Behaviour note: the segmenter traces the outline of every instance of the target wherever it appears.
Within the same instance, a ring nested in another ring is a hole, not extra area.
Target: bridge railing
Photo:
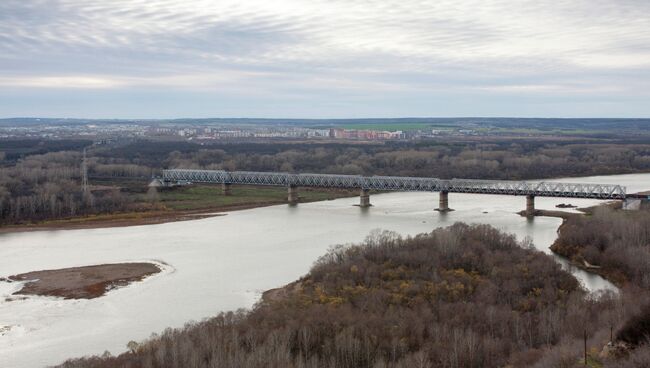
[[[611,199],[624,199],[626,195],[625,187],[619,185],[552,182],[541,181],[537,182],[460,179],[446,179],[415,177],[372,176],[326,174],[298,174],[274,172],[231,171],[211,170],[173,169],[163,171],[163,181],[170,182],[186,181],[191,182],[244,184],[257,185],[321,187],[334,188],[359,188],[386,191],[441,191],[461,193],[478,193],[491,194],[586,198]]]

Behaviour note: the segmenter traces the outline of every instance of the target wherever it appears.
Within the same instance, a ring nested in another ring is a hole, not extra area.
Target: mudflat
[[[12,281],[28,281],[21,289],[13,294],[51,296],[62,297],[66,299],[90,299],[100,297],[110,290],[118,287],[122,287],[141,280],[162,270],[154,263],[136,263],[106,264],[50,270],[35,271],[11,276],[7,278]]]

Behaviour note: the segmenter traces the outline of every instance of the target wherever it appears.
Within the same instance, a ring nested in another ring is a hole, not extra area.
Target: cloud
[[[470,93],[476,98],[490,99],[492,93],[538,96],[601,97],[611,93],[629,97],[647,96],[650,67],[650,2],[643,0],[508,1],[504,0],[271,0],[109,0],[4,0],[0,2],[0,87],[22,90],[81,89],[133,92],[165,87],[180,94],[190,91],[229,93],[239,96],[309,96],[315,101],[333,101],[345,97],[394,95],[397,101],[407,95],[422,100],[437,93]],[[404,115],[408,115],[409,106],[404,106]]]
[[[86,76],[64,76],[46,77],[30,76],[21,78],[17,77],[0,77],[0,85],[7,87],[32,88],[36,88],[79,89],[77,88],[86,89],[116,88],[125,85],[117,80],[98,77]]]

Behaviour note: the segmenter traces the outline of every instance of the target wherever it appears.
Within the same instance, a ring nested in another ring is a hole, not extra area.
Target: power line
[[[88,174],[87,170],[86,153],[86,148],[84,148],[83,151],[83,157],[81,166],[82,180],[82,191],[83,195],[88,194],[89,189],[88,188]]]

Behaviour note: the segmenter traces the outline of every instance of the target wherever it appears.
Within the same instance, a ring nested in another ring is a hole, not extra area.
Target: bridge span
[[[549,197],[586,198],[609,200],[624,200],[626,196],[626,188],[620,185],[604,184],[570,183],[539,181],[512,181],[457,179],[444,179],[420,177],[372,176],[326,174],[265,172],[177,169],[163,170],[162,185],[172,185],[185,182],[208,183],[222,184],[224,195],[231,195],[231,184],[279,186],[288,187],[288,202],[293,203],[299,202],[298,187],[348,188],[356,188],[360,189],[360,207],[370,207],[369,190],[388,191],[423,191],[440,193],[438,211],[450,211],[448,203],[448,193],[469,193],[526,196],[526,215],[531,216],[535,214],[534,197]]]

